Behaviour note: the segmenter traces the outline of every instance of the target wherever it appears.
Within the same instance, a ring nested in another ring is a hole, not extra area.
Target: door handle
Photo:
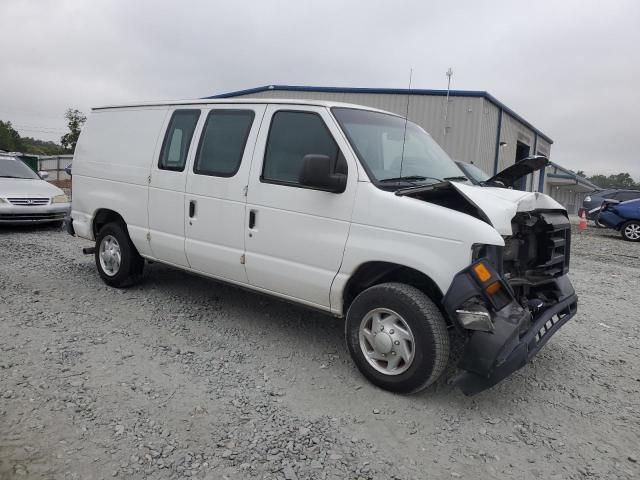
[[[194,200],[190,200],[189,205],[189,217],[192,218],[195,216],[196,210],[196,201]]]
[[[255,227],[256,221],[256,216],[257,212],[254,210],[250,210],[249,215],[249,229],[253,229]]]

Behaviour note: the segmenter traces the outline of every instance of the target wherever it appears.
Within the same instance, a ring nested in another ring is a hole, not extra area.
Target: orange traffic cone
[[[582,231],[584,231],[587,227],[587,222],[586,213],[583,209],[580,216],[579,226],[579,230]]]

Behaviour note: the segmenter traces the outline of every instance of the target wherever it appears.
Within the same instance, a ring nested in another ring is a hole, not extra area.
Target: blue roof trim
[[[577,177],[576,175],[564,174],[552,173],[548,173],[547,176],[553,178],[558,178],[565,179],[576,180],[577,182]]]
[[[230,98],[268,91],[291,91],[306,92],[339,93],[381,94],[414,95],[447,96],[447,90],[422,89],[411,89],[344,87],[298,86],[291,85],[269,85],[249,89],[230,92],[207,97],[203,98],[210,99],[217,99]],[[450,90],[448,95],[456,97],[467,97],[484,98],[527,127],[549,143],[553,145],[553,140],[535,127],[529,122],[494,97],[486,91]]]
[[[580,176],[569,170],[553,162],[549,162],[550,167],[556,169],[556,172],[559,170],[564,173],[553,173],[551,172],[547,173],[547,177],[556,178],[570,179],[574,180],[578,183],[580,183],[596,190],[600,190],[602,188],[591,182],[585,178]]]

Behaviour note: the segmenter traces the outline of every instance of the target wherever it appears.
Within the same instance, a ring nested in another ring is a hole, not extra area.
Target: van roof
[[[337,107],[353,108],[390,114],[397,116],[397,114],[390,112],[361,105],[340,102],[316,100],[284,99],[262,98],[251,98],[245,97],[242,99],[201,99],[148,102],[141,102],[117,105],[109,105],[92,108],[92,111],[126,108],[155,107],[183,105],[236,104],[266,104],[289,105],[304,105],[308,106]]]

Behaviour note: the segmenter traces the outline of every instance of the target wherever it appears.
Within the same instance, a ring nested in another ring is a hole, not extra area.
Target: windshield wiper
[[[9,175],[0,175],[0,178],[9,178],[22,179],[26,179],[26,177],[22,177]]]
[[[454,176],[452,177],[445,177],[444,180],[449,181],[463,181],[470,180],[465,176]]]
[[[395,182],[408,181],[406,182],[419,181],[423,181],[429,179],[434,180],[438,182],[442,182],[442,179],[432,177],[416,175],[410,175],[412,176],[407,176],[388,178],[380,180],[380,183]]]

